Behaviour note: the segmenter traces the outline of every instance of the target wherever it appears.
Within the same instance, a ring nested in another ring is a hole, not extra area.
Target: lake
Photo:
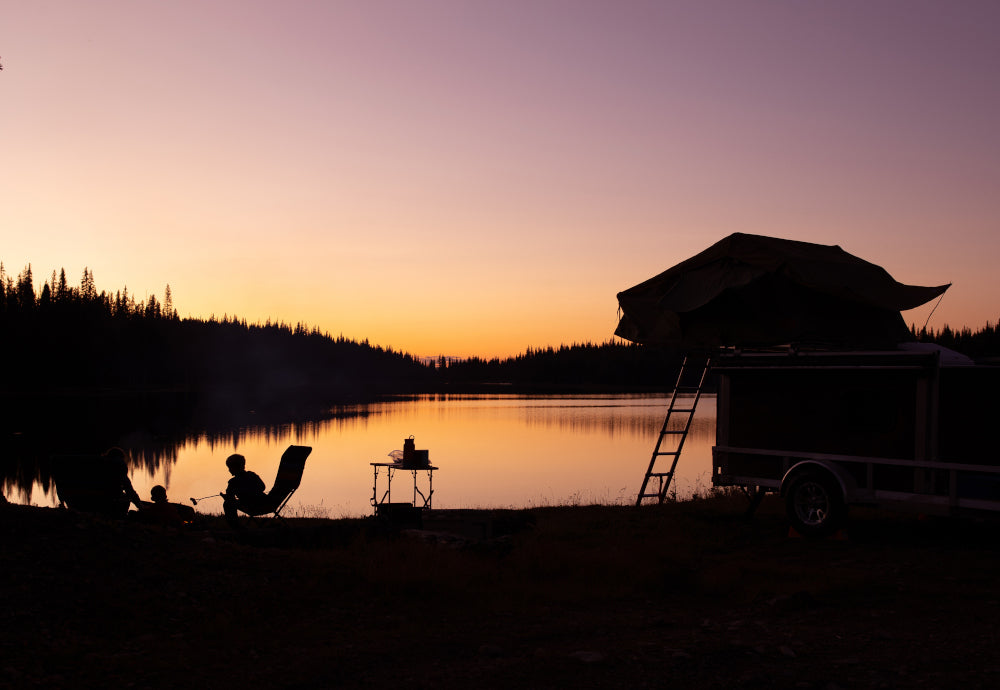
[[[433,472],[433,507],[441,509],[478,508],[516,508],[571,504],[633,504],[669,405],[669,395],[559,395],[532,396],[512,395],[425,395],[337,409],[338,417],[312,423],[264,427],[245,427],[226,435],[190,437],[173,447],[170,458],[149,469],[135,466],[131,473],[133,485],[144,500],[156,483],[166,486],[171,501],[190,503],[189,498],[211,496],[224,489],[229,476],[223,461],[230,453],[239,452],[270,488],[281,453],[290,444],[313,446],[300,488],[292,498],[285,514],[337,518],[372,514],[373,462],[391,462],[389,452],[402,449],[404,439],[413,435],[417,449],[428,449]],[[715,396],[703,396],[684,447],[674,485],[681,498],[711,487],[711,450],[715,436]],[[392,500],[409,502],[413,497],[413,477],[409,471],[397,470],[392,485]],[[221,499],[211,497],[198,503],[199,512],[221,512]],[[29,501],[39,505],[54,505],[55,498],[34,488]],[[419,472],[418,489],[427,494],[426,472]],[[385,492],[385,468],[380,468],[378,495]]]

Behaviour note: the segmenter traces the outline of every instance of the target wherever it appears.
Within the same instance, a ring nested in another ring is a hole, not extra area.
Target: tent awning
[[[725,346],[760,347],[796,343],[851,347],[892,345],[909,339],[909,332],[899,312],[919,306],[943,294],[950,284],[933,287],[910,286],[897,282],[885,269],[855,256],[838,247],[739,233],[735,233],[658,275],[618,294],[622,315],[615,334],[635,342],[691,349]]]

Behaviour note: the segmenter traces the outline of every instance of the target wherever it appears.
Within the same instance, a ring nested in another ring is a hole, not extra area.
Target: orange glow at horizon
[[[235,315],[252,322],[283,321],[422,356],[507,357],[534,348],[610,340],[617,322],[617,294],[738,231],[834,245],[881,266],[906,285],[954,284],[940,303],[903,313],[907,323],[973,328],[1000,320],[1000,279],[994,265],[1000,253],[1000,129],[1000,41],[1000,4],[975,1],[948,6],[888,0],[876,11],[859,0],[824,5],[738,4],[721,8],[699,2],[616,4],[583,0],[568,14],[555,5],[388,1],[374,4],[237,2],[141,4],[118,0],[92,5],[59,0],[6,7],[0,33],[0,151],[0,259],[10,275],[31,264],[37,284],[62,267],[74,284],[85,266],[93,270],[98,289],[161,297],[168,283],[181,316]]]

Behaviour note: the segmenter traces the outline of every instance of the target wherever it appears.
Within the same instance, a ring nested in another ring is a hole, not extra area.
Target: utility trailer
[[[1000,423],[1000,367],[977,365],[963,356],[940,347],[913,344],[889,351],[814,351],[730,352],[714,358],[712,370],[717,376],[717,437],[713,452],[713,485],[744,487],[757,501],[766,493],[778,493],[784,498],[790,523],[803,536],[829,536],[844,525],[849,505],[866,505],[941,515],[1000,510],[1000,458],[995,430]]]

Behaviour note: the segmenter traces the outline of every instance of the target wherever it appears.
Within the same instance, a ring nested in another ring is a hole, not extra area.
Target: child
[[[151,490],[152,503],[144,503],[141,511],[150,522],[172,526],[181,526],[192,521],[194,517],[194,509],[181,504],[172,503],[168,501],[166,489],[160,485],[156,485]]]

